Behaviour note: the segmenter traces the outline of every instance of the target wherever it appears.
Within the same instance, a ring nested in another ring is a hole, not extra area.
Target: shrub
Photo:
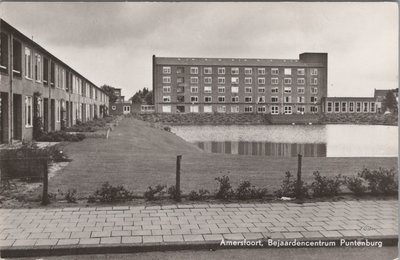
[[[70,162],[71,160],[68,155],[59,148],[59,146],[52,146],[45,148],[48,152],[50,160],[54,162]]]
[[[52,132],[44,133],[36,139],[37,141],[54,142],[61,142],[66,141],[75,142],[83,140],[85,137],[85,135],[81,134],[69,134],[63,131],[54,131],[56,132]]]
[[[317,171],[313,173],[314,177],[314,180],[312,184],[311,183],[311,188],[313,192],[313,196],[316,197],[333,196],[337,195],[340,191],[340,186],[341,186],[343,182],[342,177],[340,174],[336,176],[329,178],[325,176],[321,176],[319,172]]]
[[[156,200],[161,198],[164,192],[162,191],[166,188],[165,184],[164,186],[160,185],[158,185],[154,188],[150,186],[149,186],[147,191],[144,194],[145,199],[150,200]]]
[[[344,182],[347,188],[356,195],[358,196],[363,194],[367,191],[367,187],[362,183],[364,182],[362,178],[358,177],[345,177],[345,178]]]
[[[175,200],[178,199],[176,187],[173,185],[174,186],[170,186],[167,191],[168,194],[170,198]],[[179,193],[180,196],[182,194],[180,190]]]
[[[189,200],[193,201],[204,200],[206,199],[210,192],[208,190],[204,189],[200,189],[198,192],[194,191],[194,190],[190,192],[188,196]]]
[[[76,197],[77,190],[75,189],[68,189],[67,193],[64,195],[65,201],[66,199],[68,203],[76,203],[77,200]]]
[[[267,193],[267,189],[265,188],[256,188],[254,185],[253,187],[249,181],[242,181],[236,190],[236,196],[239,200],[254,199],[260,199],[264,197]]]
[[[288,170],[285,174],[285,177],[282,184],[280,189],[275,191],[274,193],[278,198],[285,197],[289,197],[293,198],[298,196],[297,191],[297,186],[298,182]],[[301,185],[300,194],[301,197],[307,197],[308,195],[308,186],[301,181]]]
[[[216,192],[215,197],[218,199],[222,199],[224,200],[228,199],[234,195],[231,184],[230,183],[229,177],[224,175],[225,176],[215,178],[215,180],[219,183],[219,187],[217,191]]]
[[[133,196],[131,192],[127,190],[121,185],[115,187],[111,185],[107,182],[103,183],[101,188],[95,191],[94,195],[92,196],[91,200],[97,201],[98,200],[101,202],[115,202],[126,201],[131,200]]]
[[[164,131],[171,132],[171,127],[169,126],[164,126],[163,129]]]
[[[398,190],[397,173],[396,169],[388,169],[380,168],[377,170],[371,170],[364,168],[361,173],[358,174],[359,176],[368,182],[368,187],[369,191],[373,194],[378,194],[389,195],[396,194]]]

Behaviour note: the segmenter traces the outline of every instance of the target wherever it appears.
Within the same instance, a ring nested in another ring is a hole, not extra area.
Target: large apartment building
[[[15,140],[23,140],[28,141],[32,140],[34,120],[35,115],[41,120],[45,131],[55,131],[73,125],[78,121],[85,121],[104,116],[108,111],[108,96],[97,86],[32,40],[3,20],[0,20],[1,36],[0,49],[0,143],[9,143]]]
[[[155,113],[210,113],[214,112],[227,113],[267,113],[271,114],[322,113],[322,101],[327,95],[327,53],[301,53],[298,59],[249,59],[207,58],[185,58],[157,57],[153,55],[153,86]]]

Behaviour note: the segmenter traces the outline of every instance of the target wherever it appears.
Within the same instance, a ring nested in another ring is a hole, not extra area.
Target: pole
[[[175,200],[178,202],[182,201],[181,200],[180,183],[180,173],[181,163],[182,155],[177,155],[176,168],[176,189]]]
[[[302,199],[302,194],[301,190],[302,186],[301,175],[302,159],[302,155],[300,154],[298,154],[298,163],[297,180],[297,197],[298,199]]]
[[[46,205],[49,204],[48,191],[48,164],[47,159],[43,159],[43,186],[42,201],[42,205]]]

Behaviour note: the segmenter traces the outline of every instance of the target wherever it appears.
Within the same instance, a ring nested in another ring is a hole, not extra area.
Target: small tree
[[[394,94],[393,90],[391,90],[387,92],[385,97],[383,101],[383,105],[384,111],[388,110],[390,111],[397,112],[397,103],[396,98]]]
[[[115,88],[114,88],[110,86],[105,84],[106,85],[101,86],[101,88],[109,97],[109,102],[111,103],[115,103],[118,97],[116,96],[114,92]]]
[[[153,92],[151,91],[149,91],[145,97],[145,101],[147,105],[153,105]]]

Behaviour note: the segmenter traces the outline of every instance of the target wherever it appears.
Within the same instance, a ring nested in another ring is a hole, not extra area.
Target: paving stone
[[[163,237],[161,236],[143,236],[143,243],[159,243],[163,241]]]
[[[297,238],[301,238],[304,236],[299,232],[285,232],[281,234],[286,238],[291,239]]]
[[[79,239],[59,239],[57,245],[75,245],[79,244]]]
[[[184,241],[191,242],[205,241],[204,240],[204,239],[202,235],[183,235]]]
[[[117,244],[121,243],[121,237],[102,237],[100,240],[100,244]]]
[[[221,236],[223,235],[217,234],[212,235],[206,234],[204,235],[203,236],[205,241],[220,241],[225,237]]]
[[[167,229],[163,229],[165,230],[151,230],[152,235],[171,235],[171,230]]]
[[[251,232],[253,233],[243,233],[243,235],[245,238],[245,239],[249,240],[253,240],[262,239],[264,237],[262,233],[258,232],[259,233],[255,232]]]
[[[31,239],[45,239],[49,238],[50,234],[51,233],[31,233],[28,238]]]
[[[341,234],[337,231],[320,231],[321,234],[325,236],[323,237],[332,238],[336,238],[341,237]]]
[[[38,239],[35,245],[36,246],[43,246],[47,245],[52,246],[57,244],[58,240],[59,239]]]
[[[134,243],[132,244],[142,243],[143,239],[142,236],[129,236],[125,237],[122,237],[122,243],[127,244],[129,244]]]
[[[244,238],[243,234],[239,233],[234,233],[236,234],[223,234],[223,236],[225,239],[232,240],[240,240],[244,239]]]
[[[18,241],[17,239],[13,245],[14,246],[34,246],[36,244],[37,240],[38,239],[18,239]]]
[[[85,245],[89,245],[100,244],[100,238],[83,238],[79,240],[79,244]]]
[[[58,232],[56,233],[51,233],[49,237],[51,239],[65,239],[70,238],[71,232]]]
[[[153,231],[149,230],[132,230],[132,236],[149,236],[153,233],[150,233]]]
[[[12,246],[13,244],[16,240],[12,239],[13,240],[0,240],[0,247]]]
[[[315,232],[309,231],[305,231],[307,232],[300,232],[304,237],[305,238],[323,238],[323,235],[319,232],[313,231]]]
[[[111,235],[112,237],[117,236],[131,236],[131,231],[125,230],[126,231],[117,230],[113,230],[115,231],[111,231]]]
[[[91,237],[93,238],[100,237],[98,238],[106,237],[110,237],[111,235],[111,231],[102,231],[100,232],[93,232],[91,233]]]

